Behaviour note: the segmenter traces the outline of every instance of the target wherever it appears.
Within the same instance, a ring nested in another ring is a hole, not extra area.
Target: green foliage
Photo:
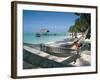
[[[85,32],[88,28],[91,29],[90,27],[91,25],[91,15],[86,13],[76,13],[74,14],[80,17],[77,19],[76,20],[74,25],[73,25],[69,28],[69,32]],[[90,29],[89,32],[88,34],[90,34]]]

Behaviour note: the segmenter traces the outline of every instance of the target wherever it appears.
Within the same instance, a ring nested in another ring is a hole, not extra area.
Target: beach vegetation
[[[87,33],[87,38],[90,38],[91,29],[90,25],[91,27],[91,15],[86,13],[75,13],[75,15],[79,16],[79,18],[75,20],[75,24],[71,26],[70,25],[69,32],[71,32],[72,33],[72,38],[73,36],[73,35],[79,33],[84,33],[89,27],[88,35]]]

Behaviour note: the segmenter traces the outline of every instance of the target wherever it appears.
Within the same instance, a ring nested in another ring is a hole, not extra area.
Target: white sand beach
[[[50,42],[43,44],[38,44],[37,46],[33,44],[28,44],[26,45],[25,43],[24,47],[25,55],[29,55],[31,52],[31,55],[35,58],[31,58],[33,57],[31,56],[30,55],[31,59],[30,60],[29,56],[25,58],[24,60],[28,59],[27,60],[31,63],[34,63],[34,60],[33,59],[39,59],[38,60],[36,64],[40,64],[41,61],[39,60],[43,60],[43,61],[40,67],[41,67],[42,65],[43,67],[45,63],[44,63],[45,61],[44,60],[46,59],[46,63],[48,65],[45,65],[45,68],[46,66],[50,67],[48,63],[49,62],[56,67],[59,65],[66,66],[70,65],[73,66],[90,66],[91,64],[91,52],[90,48],[91,44],[91,40],[89,39],[85,39],[86,35],[82,36],[84,35],[78,35],[78,38],[71,38],[60,40],[54,42]],[[75,46],[75,42],[82,43],[82,46],[81,46],[79,51],[80,55],[80,57],[77,57],[77,53],[76,49],[77,50]],[[73,62],[76,60],[76,63]],[[38,57],[36,58],[34,56]],[[50,62],[53,61],[52,63]]]

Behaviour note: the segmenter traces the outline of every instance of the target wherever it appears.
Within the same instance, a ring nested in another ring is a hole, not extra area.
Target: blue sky
[[[74,25],[75,21],[78,17],[78,16],[73,13],[67,12],[58,12],[44,11],[39,11],[27,10],[23,10],[23,22],[24,32],[39,32],[40,29],[46,28],[50,30],[50,32],[67,32],[67,31],[71,25]]]

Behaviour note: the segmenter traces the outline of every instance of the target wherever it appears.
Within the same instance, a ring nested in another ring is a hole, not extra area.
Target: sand
[[[91,64],[91,51],[90,50],[86,50],[88,49],[83,46],[80,50],[80,56],[82,57],[78,58],[77,57],[76,63],[72,62],[74,61],[74,58],[76,54],[75,52],[73,55],[65,56],[64,57],[62,56],[63,57],[55,55],[43,52],[41,52],[39,46],[40,48],[39,44],[37,45],[31,44],[27,44],[28,47],[31,47],[31,51],[33,51],[31,53],[35,54],[33,53],[35,52],[39,53],[43,53],[41,54],[37,54],[35,53],[36,55],[43,57],[49,60],[50,60],[63,64],[69,64],[73,66],[90,66]],[[61,41],[51,42],[44,44],[45,45],[52,47],[59,47],[70,48],[67,46],[70,46],[71,50],[72,49],[75,49],[75,46],[71,46],[69,45],[73,44],[73,42],[74,42],[78,39],[75,39],[67,41],[65,39]],[[85,41],[83,42],[91,44],[90,42],[92,41],[89,39],[85,39]],[[87,46],[87,44],[85,44],[83,45]],[[64,54],[62,53],[63,54],[58,54],[60,55]],[[24,45],[26,45],[25,43]],[[35,47],[36,45],[36,49]],[[89,45],[88,47],[90,47]],[[47,57],[48,56],[50,57]]]

